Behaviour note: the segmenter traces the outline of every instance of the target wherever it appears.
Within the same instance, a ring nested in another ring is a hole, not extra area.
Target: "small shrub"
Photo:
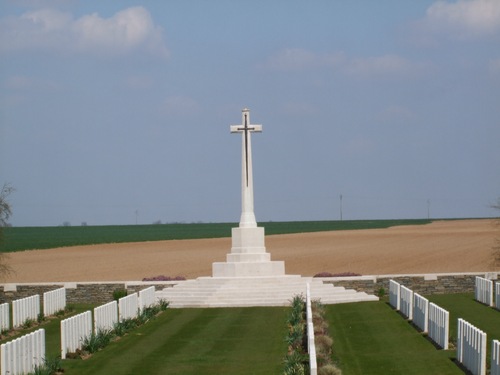
[[[37,323],[40,324],[44,322],[45,321],[45,317],[43,313],[44,312],[40,312],[37,317]]]
[[[54,317],[55,316],[59,318],[63,317],[66,314],[65,309],[61,309],[57,311],[54,313]]]
[[[90,336],[85,337],[82,344],[82,350],[83,350],[91,354],[94,353],[107,346],[112,339],[113,335],[111,331],[99,329],[96,333],[92,332]]]
[[[328,364],[318,369],[318,375],[342,375],[342,371],[334,365],[332,364]]]
[[[333,274],[329,272],[320,272],[313,276],[316,277],[351,277],[362,276],[362,275],[357,273],[351,272],[347,272],[337,273]]]
[[[164,311],[168,308],[169,304],[169,302],[163,299],[159,299],[157,303],[159,307],[160,311]]]
[[[35,370],[32,375],[53,375],[58,373],[65,372],[64,371],[61,366],[61,361],[60,357],[46,357],[43,364],[39,366],[35,366]]]
[[[382,287],[378,290],[377,295],[379,298],[383,298],[384,297],[386,293],[384,288]]]
[[[333,277],[333,274],[329,272],[322,272],[315,274],[314,277]]]
[[[116,301],[120,300],[119,299],[124,297],[127,296],[127,290],[125,289],[117,289],[113,291],[113,299]]]
[[[183,276],[177,276],[173,277],[161,275],[157,276],[151,277],[146,277],[142,279],[143,282],[150,281],[180,281],[185,280],[187,279]]]
[[[305,365],[309,358],[305,355],[296,351],[294,351],[286,356],[284,362],[284,375],[306,375],[306,367]]]
[[[330,336],[324,335],[317,335],[319,336],[315,336],[315,346],[321,350],[323,350],[323,348],[325,348],[329,351],[331,351],[331,348],[333,344],[333,340]]]
[[[21,327],[24,329],[28,329],[34,326],[35,322],[33,319],[28,318],[28,319],[25,320]]]
[[[135,319],[125,319],[113,325],[113,332],[118,336],[123,336],[127,333],[133,329],[137,327],[137,323]]]

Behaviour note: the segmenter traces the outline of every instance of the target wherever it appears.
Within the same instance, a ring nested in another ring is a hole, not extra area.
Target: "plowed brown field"
[[[492,219],[475,220],[437,221],[427,225],[401,226],[385,229],[338,231],[266,236],[266,247],[273,260],[285,260],[286,273],[310,276],[322,271],[334,273],[351,272],[368,275],[423,273],[492,271],[492,249],[500,231]],[[212,275],[212,262],[225,261],[225,256],[231,249],[231,238],[222,239],[182,240],[82,246],[21,252],[8,254],[8,263],[14,271],[1,282],[98,281],[133,281],[157,275],[175,276],[180,275],[190,278]]]

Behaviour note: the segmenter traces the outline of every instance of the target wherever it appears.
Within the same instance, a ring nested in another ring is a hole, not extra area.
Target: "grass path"
[[[343,375],[374,374],[387,375],[392,374],[419,375],[423,374],[430,375],[464,374],[451,360],[454,355],[453,351],[438,350],[385,302],[367,302],[363,303],[332,305],[327,305],[327,316],[329,321],[331,334],[334,340],[334,359],[343,370]]]
[[[157,319],[141,327],[129,335],[114,343],[88,360],[67,360],[62,363],[67,375],[75,374],[84,375],[114,374],[118,375],[135,374],[253,374],[273,374],[280,373],[282,368],[282,359],[286,352],[286,345],[284,341],[286,308],[234,308],[230,309],[169,309]]]
[[[455,342],[457,335],[457,319],[461,318],[472,324],[483,331],[487,333],[487,366],[489,366],[491,359],[491,344],[493,339],[500,340],[500,311],[475,301],[473,292],[465,294],[441,295],[434,295],[426,297],[431,301],[437,304],[437,305],[450,312],[450,320],[449,335]]]

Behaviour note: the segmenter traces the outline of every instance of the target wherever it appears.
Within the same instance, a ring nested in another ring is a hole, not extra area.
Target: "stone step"
[[[156,292],[157,298],[169,301],[171,307],[225,307],[258,306],[287,306],[296,294],[305,294],[307,282],[310,286],[312,299],[320,299],[322,303],[327,304],[377,300],[379,298],[340,287],[336,287],[331,284],[324,284],[321,280],[295,275],[285,275],[283,276],[259,277],[241,277],[235,278],[221,277],[217,278],[205,277],[181,282],[173,287]]]

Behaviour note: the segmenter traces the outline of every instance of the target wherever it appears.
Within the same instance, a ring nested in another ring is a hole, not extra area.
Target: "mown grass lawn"
[[[330,331],[334,341],[333,348],[335,361],[343,371],[343,375],[361,375],[374,374],[387,375],[392,374],[419,375],[423,374],[430,375],[464,374],[452,361],[455,352],[439,350],[384,301],[347,304],[327,305],[327,316],[330,326]]]
[[[286,308],[255,308],[199,309],[168,309],[157,318],[110,345],[87,360],[64,360],[63,365],[66,375],[77,374],[107,375],[146,374],[151,375],[166,374],[281,374],[283,357],[286,353],[286,345],[284,341],[286,330],[285,320],[286,316]]]
[[[450,320],[449,334],[453,341],[456,341],[458,318],[462,318],[475,326],[487,334],[487,363],[489,367],[491,355],[491,343],[493,339],[500,340],[500,311],[475,301],[473,292],[465,294],[433,295],[425,297],[435,304],[450,312]]]

